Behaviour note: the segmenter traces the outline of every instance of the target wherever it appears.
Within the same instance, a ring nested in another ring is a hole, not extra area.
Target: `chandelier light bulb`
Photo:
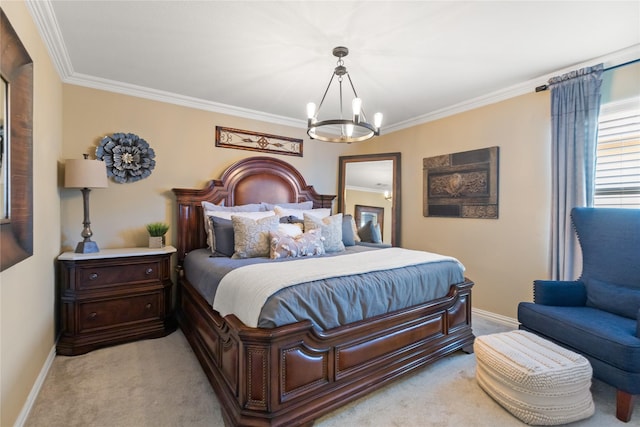
[[[312,102],[309,102],[307,105],[306,110],[307,108],[307,115],[308,119],[313,119],[315,115],[316,109],[316,104]]]
[[[353,136],[354,126],[353,124],[347,124],[346,126],[345,124],[346,132],[347,137],[351,137]]]
[[[382,122],[383,118],[383,114],[379,112],[374,115],[374,126],[376,129],[380,129]]]
[[[362,102],[361,98],[354,98],[352,102],[352,106],[353,114],[355,118],[359,118],[359,117],[361,113],[362,106]]]

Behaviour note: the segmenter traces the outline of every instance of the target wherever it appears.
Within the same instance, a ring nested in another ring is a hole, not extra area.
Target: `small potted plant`
[[[146,228],[149,234],[149,248],[160,248],[164,247],[165,243],[165,235],[169,228],[169,225],[162,222],[154,222],[146,225]]]

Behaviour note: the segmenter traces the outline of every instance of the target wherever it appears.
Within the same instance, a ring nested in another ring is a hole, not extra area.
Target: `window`
[[[629,98],[624,100],[602,104],[600,112],[597,151],[597,160],[595,178],[595,191],[594,206],[600,207],[640,208],[640,98]]]

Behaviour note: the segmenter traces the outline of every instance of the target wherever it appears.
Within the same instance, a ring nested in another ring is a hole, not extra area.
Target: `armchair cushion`
[[[526,325],[524,329],[539,333],[565,345],[588,357],[607,361],[607,363],[623,371],[633,373],[640,373],[640,340],[636,335],[637,321],[623,317],[591,307],[556,307],[524,302],[519,304],[518,314],[521,324]],[[640,392],[640,384],[635,384],[635,393]]]
[[[640,289],[635,289],[591,278],[586,280],[587,299],[586,305],[592,307],[607,311],[615,314],[633,319],[637,319],[640,308]]]
[[[553,306],[584,306],[587,298],[586,290],[583,282],[579,281],[563,281],[541,280],[536,280],[534,283],[534,303]]]

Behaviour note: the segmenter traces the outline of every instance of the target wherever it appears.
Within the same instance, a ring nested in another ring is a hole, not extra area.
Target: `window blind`
[[[631,98],[625,100],[609,103],[602,105],[599,119],[594,206],[599,207],[613,207],[640,208],[640,99]]]

